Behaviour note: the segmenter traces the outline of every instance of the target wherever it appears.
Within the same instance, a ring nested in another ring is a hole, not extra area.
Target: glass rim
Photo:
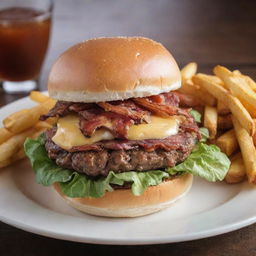
[[[49,5],[47,9],[41,14],[37,16],[33,17],[23,20],[15,20],[0,19],[0,23],[1,25],[16,24],[20,24],[35,21],[40,22],[45,20],[51,17],[53,10],[54,4],[54,0],[47,0],[49,1]]]

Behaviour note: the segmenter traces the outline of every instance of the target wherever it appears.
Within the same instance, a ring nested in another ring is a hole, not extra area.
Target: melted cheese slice
[[[94,132],[94,133],[90,138],[86,138],[82,133],[79,128],[79,120],[78,116],[73,115],[69,115],[59,119],[57,125],[57,130],[56,134],[52,138],[53,142],[62,148],[68,150],[75,146],[79,146],[88,144],[92,144],[99,141],[104,140],[110,140],[114,139],[113,135],[106,129],[102,128]],[[163,139],[178,133],[179,125],[179,119],[175,116],[168,118],[163,118],[155,116],[151,116],[151,123],[147,124],[132,125],[128,131],[128,139],[131,140],[159,139]]]
[[[131,140],[136,140],[155,139],[163,139],[176,134],[178,133],[179,124],[179,120],[177,117],[163,118],[155,116],[151,116],[151,123],[147,124],[132,125],[129,129],[128,134],[128,139]]]

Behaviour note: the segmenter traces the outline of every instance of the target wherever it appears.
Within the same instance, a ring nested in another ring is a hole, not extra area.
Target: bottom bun
[[[130,189],[118,189],[111,192],[106,192],[104,196],[100,198],[92,198],[88,197],[82,198],[72,198],[63,194],[58,183],[54,183],[54,188],[69,205],[81,211],[95,216],[114,217],[135,217],[147,215],[159,211],[168,207],[173,203],[185,195],[189,190],[193,181],[193,176],[190,174],[185,174],[163,182],[156,186],[151,186],[146,189],[142,195],[138,196],[133,195]]]

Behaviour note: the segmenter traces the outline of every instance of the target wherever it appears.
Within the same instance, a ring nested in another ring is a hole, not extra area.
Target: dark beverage
[[[14,7],[0,10],[0,80],[15,81],[21,81],[35,79],[38,77],[46,52],[48,44],[51,24],[51,16],[45,12],[30,8]]]

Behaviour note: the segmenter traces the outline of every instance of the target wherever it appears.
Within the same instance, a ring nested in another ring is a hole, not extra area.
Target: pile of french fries
[[[197,73],[197,64],[193,62],[186,65],[181,71],[182,79],[182,86],[178,91],[195,97],[201,103],[198,107],[203,117],[203,126],[209,129],[210,143],[216,144],[226,155],[230,157],[231,165],[225,180],[228,183],[237,183],[242,181],[247,178],[249,183],[256,184],[256,151],[255,147],[256,143],[256,83],[250,77],[243,74],[238,70],[231,71],[224,67],[219,65],[213,68],[213,75]]]
[[[35,138],[45,130],[50,127],[57,121],[52,118],[45,121],[39,121],[40,116],[47,113],[55,104],[55,100],[51,99],[45,95],[36,91],[30,93],[30,98],[40,104],[32,108],[21,110],[17,112],[10,115],[3,120],[3,126],[0,130],[0,168],[5,167],[25,157],[23,145],[26,138]]]

